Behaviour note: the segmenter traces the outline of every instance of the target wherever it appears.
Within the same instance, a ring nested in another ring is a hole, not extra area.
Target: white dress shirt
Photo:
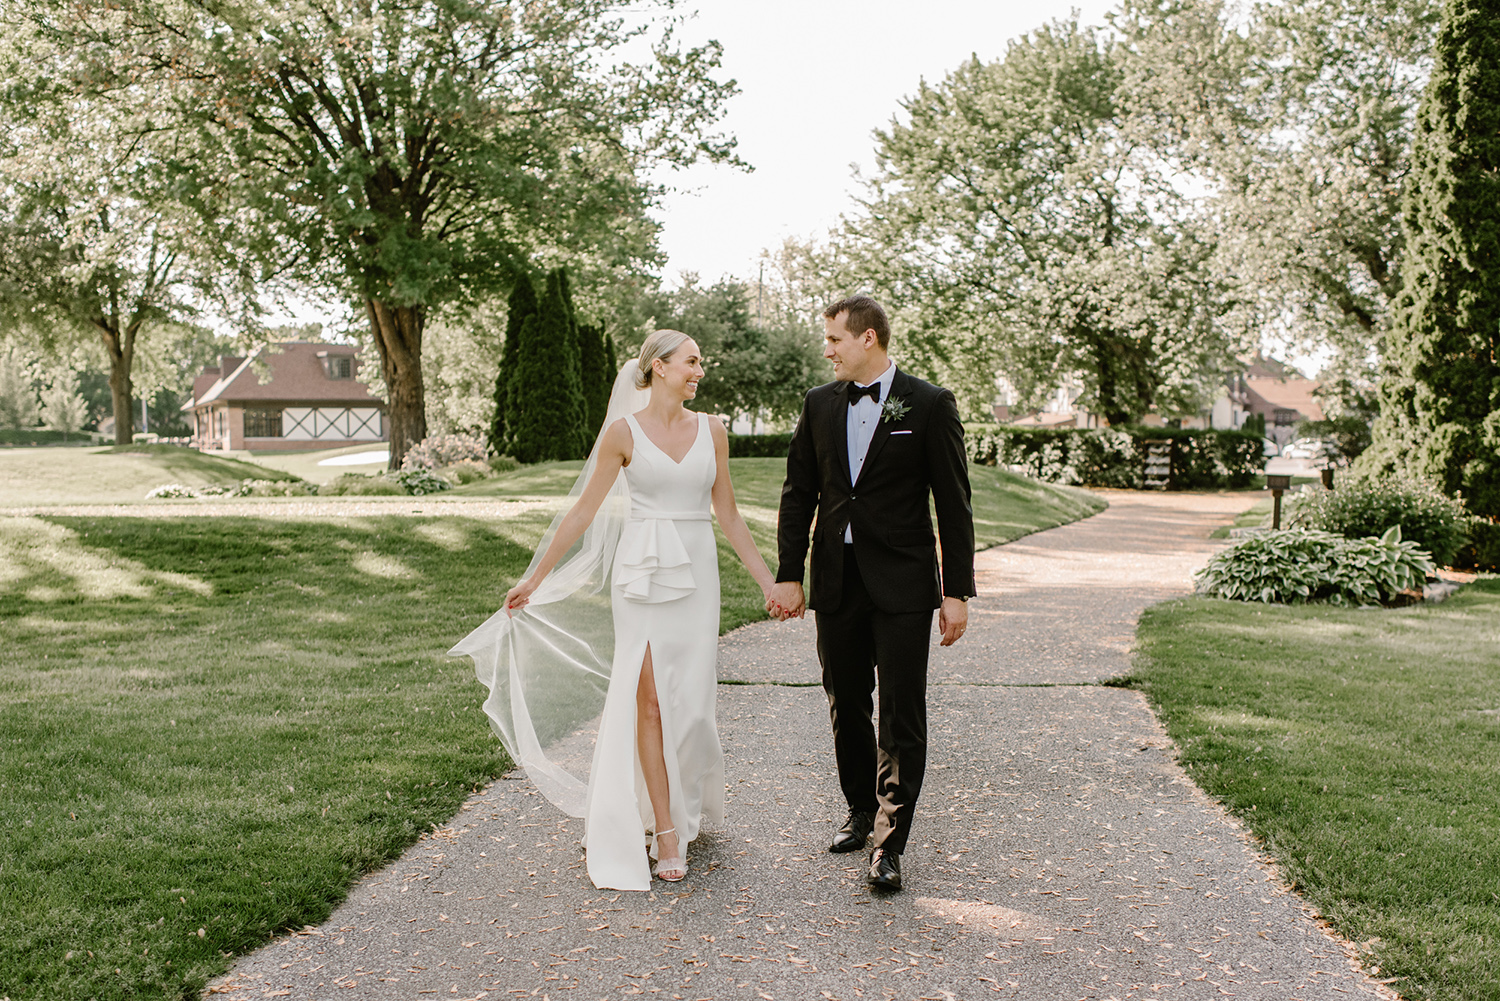
[[[868,450],[881,414],[881,403],[888,398],[896,369],[892,362],[873,384],[879,384],[880,388],[877,398],[863,397],[856,403],[849,406],[846,424],[850,479],[851,484],[857,483]],[[852,543],[852,528],[847,526],[844,538],[845,543]],[[871,384],[855,384],[863,387]]]

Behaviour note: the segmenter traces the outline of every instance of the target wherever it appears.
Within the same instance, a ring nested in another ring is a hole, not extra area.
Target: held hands
[[[968,607],[966,602],[958,598],[944,596],[939,611],[938,623],[941,636],[941,646],[947,647],[957,642],[965,632],[968,618]]]
[[[773,584],[766,592],[766,610],[768,615],[781,622],[794,617],[801,618],[805,613],[805,598],[801,583],[796,581],[783,581]]]

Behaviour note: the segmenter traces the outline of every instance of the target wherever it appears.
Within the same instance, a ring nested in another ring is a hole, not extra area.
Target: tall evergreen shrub
[[[613,380],[603,328],[597,325],[579,324],[580,368],[587,413],[586,425],[596,435],[602,426],[606,413]]]
[[[489,436],[490,449],[496,454],[510,454],[513,447],[513,434],[516,418],[510,385],[517,371],[521,340],[521,331],[526,319],[536,316],[539,306],[531,279],[523,274],[518,275],[508,301],[505,338],[501,362],[494,389],[495,413]]]
[[[618,377],[619,369],[619,358],[617,345],[611,333],[607,332],[604,334],[606,365],[606,384],[612,388],[615,381]]]
[[[513,446],[511,455],[526,463],[583,457],[591,440],[584,428],[585,407],[581,386],[579,358],[569,311],[565,276],[558,270],[549,274],[537,314],[524,322],[519,335],[520,347],[514,379],[510,383],[510,397],[514,405]]]
[[[1500,222],[1500,5],[1493,0],[1448,0],[1443,11],[1432,74],[1421,110],[1403,208],[1407,248],[1402,270],[1403,287],[1387,342],[1387,372],[1381,386],[1382,407],[1374,444],[1358,467],[1370,471],[1400,470],[1437,483],[1449,496],[1462,493],[1472,513],[1500,519]]]

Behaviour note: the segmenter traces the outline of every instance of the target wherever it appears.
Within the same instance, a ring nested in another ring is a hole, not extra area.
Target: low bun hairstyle
[[[637,390],[649,389],[653,375],[652,362],[657,359],[668,360],[683,343],[690,339],[688,335],[680,331],[668,329],[659,329],[648,336],[642,346],[638,361],[639,366],[634,380]]]

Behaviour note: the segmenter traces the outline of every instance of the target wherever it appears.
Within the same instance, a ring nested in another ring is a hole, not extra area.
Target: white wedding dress
[[[670,792],[672,824],[683,847],[696,837],[702,822],[723,823],[725,790],[724,767],[715,714],[717,645],[720,605],[717,548],[710,518],[711,490],[718,470],[707,416],[698,415],[697,437],[681,462],[675,462],[646,436],[633,416],[626,418],[633,438],[632,460],[625,470],[631,507],[616,550],[611,591],[615,635],[613,665],[587,786],[585,846],[589,876],[599,888],[647,890],[651,879],[644,844],[645,832],[655,824],[636,748],[636,697],[644,655],[649,645],[662,721],[663,745]]]
[[[652,881],[644,836],[655,822],[636,750],[636,697],[644,653],[650,647],[661,715],[673,826],[684,849],[705,823],[723,822],[725,789],[723,759],[715,720],[716,662],[720,601],[717,548],[709,514],[717,464],[707,417],[699,414],[696,438],[681,462],[674,462],[644,434],[632,414],[646,405],[650,394],[632,388],[637,365],[632,360],[619,372],[603,427],[625,418],[633,438],[632,460],[613,485],[584,536],[542,582],[526,607],[513,614],[502,608],[452,648],[450,655],[473,657],[477,678],[490,690],[482,708],[512,760],[550,801],[571,816],[584,818],[588,874],[600,889],[648,890]],[[570,494],[575,501],[597,466],[598,442]],[[563,517],[559,514],[543,537],[526,575],[533,573]],[[595,731],[593,754],[579,747]]]

